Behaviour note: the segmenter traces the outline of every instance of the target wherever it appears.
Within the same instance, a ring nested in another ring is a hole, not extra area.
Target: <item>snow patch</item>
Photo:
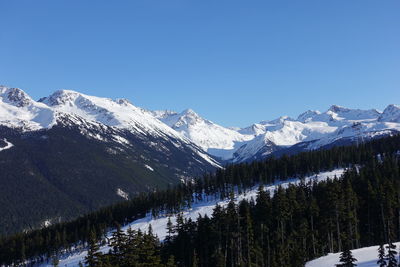
[[[3,139],[3,140],[6,144],[5,146],[0,148],[0,152],[1,151],[9,149],[14,146],[13,144],[8,141],[6,140],[8,139]]]
[[[49,227],[52,223],[50,222],[52,221],[48,219],[46,220],[42,223],[42,227]]]
[[[116,192],[118,196],[119,196],[126,200],[129,200],[129,196],[128,193],[127,193],[121,189],[119,187]]]
[[[146,164],[145,163],[145,167],[151,171],[154,171],[154,169],[150,166]]]

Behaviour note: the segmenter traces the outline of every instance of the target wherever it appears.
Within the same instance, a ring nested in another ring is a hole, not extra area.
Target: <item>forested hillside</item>
[[[158,188],[165,189],[169,186],[174,186],[183,180],[202,175],[206,171],[216,168],[199,156],[193,155],[193,151],[183,146],[178,148],[171,142],[150,136],[146,136],[146,143],[139,136],[126,131],[117,131],[109,127],[103,127],[100,132],[96,129],[92,134],[105,138],[115,136],[119,137],[106,142],[102,140],[88,138],[81,133],[81,129],[74,125],[69,126],[55,126],[50,129],[26,133],[0,126],[1,135],[14,147],[0,152],[0,206],[0,235],[7,235],[21,231],[29,231],[43,226],[45,222],[52,223],[67,221],[109,205],[133,197],[139,193],[151,191]],[[155,146],[148,146],[147,142],[153,142]],[[125,144],[119,140],[125,140]]]
[[[298,175],[303,176],[320,171],[341,167],[348,167],[349,171],[341,179],[315,184],[303,184],[285,189],[281,188],[272,196],[264,192],[261,187],[256,201],[243,201],[237,205],[232,201],[226,208],[216,207],[212,218],[199,218],[197,222],[180,220],[175,226],[170,226],[171,236],[163,243],[159,243],[150,233],[144,236],[153,241],[134,243],[143,237],[143,233],[131,232],[128,240],[121,232],[119,242],[114,238],[114,252],[107,256],[99,256],[99,260],[112,266],[130,266],[125,261],[129,255],[135,255],[137,262],[146,262],[151,265],[137,265],[141,266],[157,266],[158,261],[171,265],[186,266],[248,266],[251,262],[252,266],[301,266],[308,260],[325,253],[339,251],[345,248],[355,248],[396,239],[400,235],[398,214],[400,188],[399,165],[400,136],[393,136],[354,146],[338,147],[327,150],[314,151],[257,162],[229,166],[212,174],[208,174],[198,181],[164,191],[142,194],[129,201],[103,209],[71,222],[59,224],[38,230],[5,238],[0,241],[0,255],[2,263],[22,262],[27,259],[39,262],[48,257],[91,243],[92,251],[96,248],[95,243],[101,240],[105,233],[117,225],[122,225],[151,211],[155,217],[162,211],[168,213],[179,212],[182,207],[190,206],[194,198],[201,200],[206,194],[225,198],[230,196],[234,188],[240,191],[260,183],[269,183]],[[153,253],[150,258],[155,261],[150,264],[147,256],[137,252],[145,250]],[[146,250],[142,244],[147,244]],[[91,266],[98,266],[92,262]]]

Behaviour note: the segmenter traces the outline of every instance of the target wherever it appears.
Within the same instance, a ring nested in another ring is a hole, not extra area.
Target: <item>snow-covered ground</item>
[[[150,213],[146,217],[136,220],[122,228],[126,230],[130,227],[136,230],[140,229],[146,232],[150,224],[151,225],[154,233],[162,240],[166,237],[167,233],[166,227],[168,220],[168,216],[163,216],[153,219]],[[189,219],[196,220],[199,215],[203,215],[212,216],[213,210],[216,205],[226,206],[228,204],[228,200],[217,200],[211,196],[210,199],[192,204],[192,208],[183,211],[183,217]],[[70,267],[74,267],[79,266],[79,262],[83,262],[86,255],[86,251],[82,251],[60,259],[59,266]],[[330,178],[339,177],[344,173],[345,169],[334,169],[336,170],[321,173],[304,178],[304,182],[315,181],[323,181]],[[269,191],[272,195],[279,186],[286,188],[291,184],[296,184],[300,183],[300,179],[297,178],[293,178],[285,181],[279,181],[272,184],[265,185],[264,189]],[[235,197],[235,201],[238,202],[244,199],[250,200],[251,198],[256,199],[258,189],[258,185]],[[107,252],[109,249],[108,245],[101,248],[101,252]],[[170,219],[175,224],[176,220],[176,216],[171,216]],[[51,263],[39,265],[42,267],[52,266]],[[319,266],[326,266],[324,265],[312,265],[312,267]],[[110,232],[108,236],[112,236]]]
[[[352,250],[353,257],[357,259],[356,263],[358,267],[374,267],[378,266],[377,262],[378,258],[378,246],[372,246],[370,247],[366,247],[358,249]],[[306,267],[335,267],[339,262],[340,253],[332,253],[327,255],[306,263]],[[399,248],[400,242],[394,244]]]
[[[6,150],[9,149],[14,146],[13,144],[8,141],[7,140],[7,139],[2,140],[6,143],[6,145],[2,147],[0,147],[0,151]]]

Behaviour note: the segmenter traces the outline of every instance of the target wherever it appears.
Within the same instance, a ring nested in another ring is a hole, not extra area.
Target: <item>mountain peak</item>
[[[198,114],[192,109],[188,108],[184,110],[180,113],[183,114],[195,115],[198,116]]]
[[[400,107],[399,105],[391,104],[386,107],[381,115],[378,120],[384,122],[400,122]]]
[[[63,105],[69,102],[71,102],[75,101],[77,97],[81,95],[80,93],[72,90],[61,89],[56,91],[52,94],[50,96],[39,99],[39,102],[43,102],[49,106],[54,106]]]
[[[3,99],[3,101],[11,104],[18,107],[23,107],[27,106],[32,103],[32,101],[31,97],[22,90],[18,88],[11,88],[4,86],[0,86],[0,95]]]
[[[328,110],[329,111],[331,111],[335,113],[341,112],[345,112],[351,110],[347,108],[342,106],[336,105],[335,104],[331,106]]]
[[[204,119],[193,110],[189,108],[190,109],[186,109],[179,114],[177,115],[178,119],[177,123],[180,125],[188,124],[191,125],[206,121],[205,119]]]
[[[321,112],[317,110],[306,110],[308,111],[304,112],[297,117],[297,120],[303,122],[305,122],[313,118],[313,117],[321,114]]]
[[[280,116],[279,118],[269,121],[268,122],[268,123],[275,124],[281,124],[285,122],[286,121],[293,121],[293,119],[291,117],[287,116]],[[264,124],[267,122],[264,121],[259,123]]]

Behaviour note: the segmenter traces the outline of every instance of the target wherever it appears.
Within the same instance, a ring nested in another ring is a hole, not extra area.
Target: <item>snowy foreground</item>
[[[378,246],[372,246],[370,247],[366,247],[358,249],[352,250],[353,256],[357,259],[356,263],[358,267],[376,267],[379,265],[376,263],[378,260]],[[339,262],[340,253],[332,253],[327,255],[306,263],[306,267],[335,267]],[[397,249],[400,245],[400,242],[395,243]]]
[[[126,230],[130,227],[135,230],[140,229],[146,232],[150,224],[151,224],[154,233],[162,240],[166,237],[167,233],[166,226],[168,221],[168,217],[163,217],[153,218],[150,213],[146,217],[136,220],[122,228]],[[211,216],[214,208],[217,204],[224,206],[228,204],[228,200],[220,201],[210,197],[211,200],[207,200],[195,203],[193,203],[192,208],[184,211],[182,216],[185,218],[195,220],[198,218],[199,214],[203,216],[206,215]],[[79,262],[83,263],[87,252],[82,250],[81,252],[73,254],[63,258],[62,256],[60,259],[59,266],[68,267],[75,267],[79,266]],[[344,173],[345,169],[337,169],[332,171],[319,173],[319,174],[307,177],[303,180],[307,183],[314,180],[319,181],[323,181],[330,178],[339,177]],[[301,180],[297,178],[293,178],[285,181],[280,181],[273,184],[265,185],[265,190],[269,190],[272,195],[279,186],[286,188],[291,184],[298,184]],[[258,186],[254,186],[252,189],[235,197],[235,201],[239,202],[244,199],[251,200],[251,198],[256,199],[258,188]],[[328,265],[320,263],[315,265],[307,265],[307,267],[328,266]],[[108,252],[109,248],[107,245],[101,248],[101,252]],[[52,266],[50,262],[38,265],[42,267]],[[176,224],[176,217],[172,215],[171,219],[172,223]],[[112,236],[110,232],[108,236]],[[364,265],[367,266],[374,266],[372,265]]]

